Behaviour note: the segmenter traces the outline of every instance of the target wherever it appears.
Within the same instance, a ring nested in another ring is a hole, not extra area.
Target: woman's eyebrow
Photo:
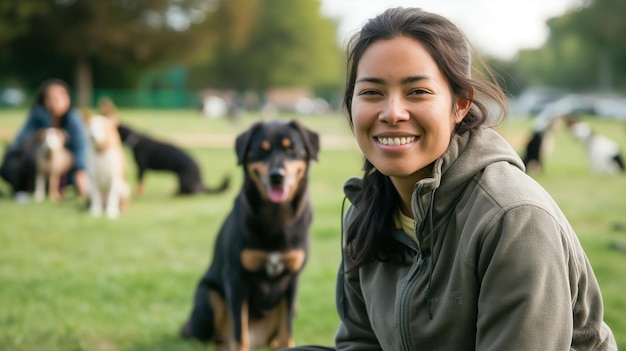
[[[355,85],[357,83],[367,82],[377,84],[382,84],[386,81],[385,80],[381,78],[369,77],[362,77],[355,81]]]
[[[410,76],[402,79],[400,83],[404,84],[412,83],[424,80],[429,80],[433,79],[433,77],[429,75],[419,75],[415,76]]]
[[[411,76],[401,79],[401,84],[406,84],[413,83],[418,81],[427,80],[433,79],[433,77],[429,75],[418,75],[416,76]],[[382,84],[386,81],[385,80],[381,78],[371,77],[363,77],[356,80],[355,85],[356,83],[367,82],[377,84]]]

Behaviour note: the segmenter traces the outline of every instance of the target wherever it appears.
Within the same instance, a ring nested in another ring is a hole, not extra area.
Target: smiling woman
[[[493,129],[505,114],[493,115],[493,104],[506,113],[506,100],[497,82],[477,72],[489,72],[488,67],[471,67],[481,63],[478,57],[472,57],[469,43],[459,28],[444,17],[415,8],[392,8],[368,21],[348,44],[348,74],[344,102],[348,120],[364,158],[363,177],[348,179],[343,188],[350,205],[343,219],[343,257],[337,283],[337,305],[341,322],[334,339],[337,350],[568,350],[617,350],[611,329],[604,322],[601,292],[586,254],[566,218],[549,194],[524,172],[524,165],[515,150]]]
[[[412,188],[416,181],[424,177],[431,172],[430,165],[446,150],[455,127],[467,113],[471,104],[468,100],[458,99],[453,104],[451,93],[445,78],[424,46],[410,37],[399,36],[392,39],[378,41],[370,46],[365,52],[358,63],[355,88],[352,103],[352,123],[359,146],[368,160],[376,165],[377,169],[390,177],[396,186]],[[403,208],[405,215],[411,216],[409,192]]]

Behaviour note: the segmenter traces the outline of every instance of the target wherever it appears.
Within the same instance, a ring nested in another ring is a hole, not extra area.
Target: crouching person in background
[[[39,89],[34,103],[28,114],[27,120],[21,128],[12,144],[6,149],[0,170],[0,174],[12,187],[13,194],[17,202],[28,201],[30,193],[34,192],[34,187],[36,171],[36,135],[39,130],[49,128],[60,128],[66,132],[65,148],[72,153],[73,164],[64,184],[73,184],[81,199],[87,199],[89,182],[86,170],[85,139],[81,115],[71,107],[71,100],[69,87],[63,80],[53,79],[44,82]]]

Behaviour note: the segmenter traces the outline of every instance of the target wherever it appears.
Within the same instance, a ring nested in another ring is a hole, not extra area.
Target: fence
[[[105,96],[111,98],[117,106],[127,108],[173,109],[188,108],[201,109],[201,92],[190,90],[169,90],[165,89],[161,90],[132,89],[124,90],[99,89],[94,91],[92,101],[93,107],[97,103],[98,99]],[[0,90],[0,107],[25,107],[31,105],[35,99],[36,91],[22,91],[15,89]],[[77,101],[74,92],[73,101]]]

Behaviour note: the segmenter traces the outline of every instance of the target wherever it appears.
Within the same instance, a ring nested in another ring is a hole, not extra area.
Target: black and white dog
[[[570,132],[574,137],[584,143],[586,149],[592,172],[596,174],[611,174],[624,173],[625,167],[623,156],[618,144],[605,136],[595,133],[589,124],[581,121],[574,120],[570,120],[568,124]]]

